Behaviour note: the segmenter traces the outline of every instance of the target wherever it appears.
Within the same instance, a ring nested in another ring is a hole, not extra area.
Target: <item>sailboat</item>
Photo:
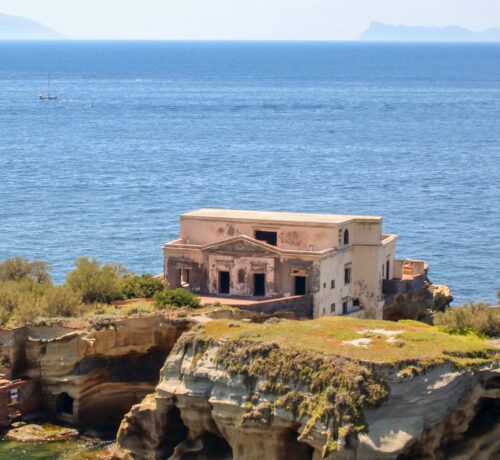
[[[57,96],[52,94],[51,91],[51,84],[50,75],[48,78],[48,89],[47,93],[44,93],[39,96],[39,99],[43,101],[57,100]]]

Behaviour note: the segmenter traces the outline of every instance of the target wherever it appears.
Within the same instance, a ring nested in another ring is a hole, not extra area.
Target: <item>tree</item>
[[[43,316],[49,317],[74,317],[79,315],[82,311],[82,300],[81,296],[66,285],[59,286],[50,286],[45,292],[42,301]]]
[[[38,260],[30,261],[24,258],[16,257],[15,258],[7,259],[0,263],[0,282],[11,281],[19,281],[29,279],[35,283],[40,284],[50,284],[51,282],[50,267],[46,262]]]
[[[125,297],[129,299],[136,298],[153,298],[156,293],[161,291],[166,287],[162,280],[154,277],[150,274],[144,274],[140,276],[131,274],[124,278],[124,282],[123,293]]]
[[[110,303],[114,300],[123,299],[123,280],[124,270],[121,266],[110,264],[101,265],[96,259],[91,259],[84,257],[75,261],[76,269],[67,275],[67,282],[73,291],[78,292],[86,304],[95,302]]]
[[[200,298],[193,293],[185,289],[181,288],[178,288],[174,290],[166,289],[162,291],[157,293],[154,298],[156,306],[161,309],[167,306],[184,307],[189,307],[196,308],[200,306]]]

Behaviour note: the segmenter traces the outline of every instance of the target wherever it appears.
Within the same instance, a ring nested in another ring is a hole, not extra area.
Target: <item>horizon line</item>
[[[245,43],[352,43],[375,44],[500,44],[500,40],[407,40],[367,40],[359,38],[357,39],[236,39],[208,39],[194,38],[190,39],[160,38],[72,38],[66,37],[64,38],[0,38],[0,42],[100,42],[193,42],[200,43],[204,42],[211,43],[232,43],[236,42]]]

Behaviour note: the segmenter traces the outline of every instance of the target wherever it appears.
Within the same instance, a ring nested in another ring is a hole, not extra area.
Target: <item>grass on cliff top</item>
[[[486,359],[491,359],[496,349],[484,340],[474,335],[452,335],[438,328],[414,321],[393,322],[380,320],[366,320],[338,317],[331,317],[305,321],[284,320],[280,322],[259,324],[224,320],[217,320],[206,324],[201,333],[203,337],[216,340],[225,339],[255,342],[274,342],[285,348],[307,350],[379,364],[388,364],[415,360],[420,362],[435,363],[450,361],[460,365],[468,365],[481,364]],[[396,336],[397,344],[389,343],[385,334],[362,331],[379,329],[387,331],[402,331]],[[368,337],[372,342],[365,348],[346,343],[344,342]]]

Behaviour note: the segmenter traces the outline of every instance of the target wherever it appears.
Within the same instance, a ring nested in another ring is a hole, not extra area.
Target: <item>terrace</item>
[[[392,279],[383,280],[383,293],[390,295],[404,293],[418,292],[424,289],[428,266],[425,262],[420,260],[404,259],[400,260],[396,259],[394,262],[393,275]]]

